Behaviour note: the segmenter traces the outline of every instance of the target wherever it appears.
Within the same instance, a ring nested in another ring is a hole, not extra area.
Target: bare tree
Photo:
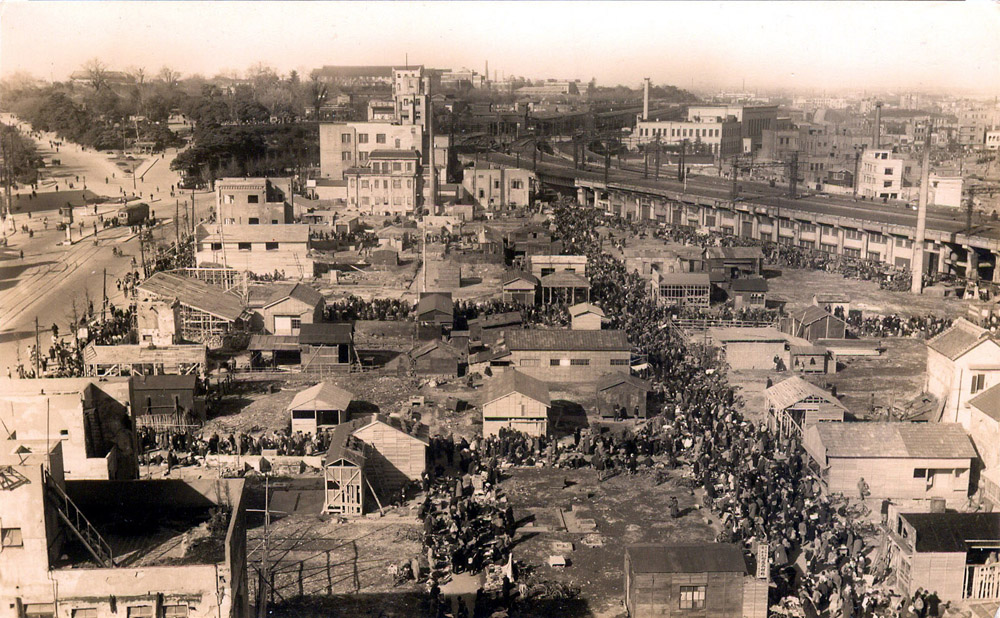
[[[321,108],[326,102],[329,97],[329,86],[324,82],[314,79],[309,83],[308,94],[308,100],[315,113],[315,118],[319,117]]]
[[[108,70],[105,64],[99,58],[92,58],[83,64],[81,68],[92,88],[96,91],[108,86]]]
[[[167,66],[163,66],[158,73],[158,79],[171,89],[175,87],[179,84],[181,78],[181,74]]]

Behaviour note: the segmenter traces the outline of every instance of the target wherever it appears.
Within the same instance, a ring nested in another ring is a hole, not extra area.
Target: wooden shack
[[[370,446],[352,435],[354,427],[351,423],[346,423],[335,428],[331,440],[331,444],[324,461],[325,486],[324,491],[324,513],[352,516],[361,516],[366,512],[373,500],[378,501],[376,491],[369,476],[372,468],[368,461],[373,451]]]
[[[601,330],[603,321],[605,314],[601,308],[589,302],[583,302],[570,306],[568,310],[571,317],[571,330]]]
[[[744,309],[762,309],[766,307],[768,287],[767,279],[759,278],[748,278],[733,280],[730,285],[730,295],[733,301],[733,308],[738,311]]]
[[[315,435],[319,430],[326,429],[350,421],[348,408],[354,398],[353,394],[329,382],[321,382],[296,394],[286,409],[289,413],[292,433],[301,432]]]
[[[460,375],[462,369],[466,362],[464,355],[452,346],[439,339],[435,339],[416,346],[409,353],[409,358],[415,373],[422,376],[439,375],[455,377]]]
[[[663,618],[696,616],[718,618],[765,618],[767,614],[767,603],[755,603],[759,588],[766,590],[767,582],[749,577],[746,561],[740,548],[734,544],[705,543],[685,545],[639,544],[626,546],[624,564],[625,606],[630,618]]]
[[[896,590],[906,596],[913,596],[918,589],[933,590],[943,602],[958,603],[964,601],[1000,600],[1000,565],[995,558],[1000,542],[1000,513],[976,513],[932,512],[928,513],[897,513],[894,521],[889,521],[888,538],[889,569],[896,577]]]
[[[528,305],[532,305],[536,304],[537,292],[540,284],[539,279],[530,273],[519,271],[506,271],[502,279],[502,298],[504,302]]]
[[[422,292],[420,296],[415,312],[417,322],[423,325],[429,325],[452,328],[454,320],[454,308],[451,292]]]
[[[818,387],[797,376],[793,376],[766,389],[765,394],[768,413],[768,427],[782,436],[790,435],[801,440],[803,431],[820,422],[843,422],[848,409],[829,392]]]
[[[631,375],[619,372],[612,372],[598,379],[595,386],[598,410],[602,418],[628,418],[643,419],[648,418],[648,411],[647,404],[651,386],[649,382]]]
[[[482,406],[483,410],[483,437],[497,435],[502,427],[518,430],[531,436],[542,436],[548,433],[548,416],[551,403],[547,384],[512,368],[506,370],[486,383]]]
[[[348,322],[341,323],[318,323],[301,325],[298,339],[300,350],[302,369],[305,371],[310,370],[347,372],[356,355],[353,342],[353,324]]]
[[[845,321],[818,307],[810,306],[781,319],[781,328],[782,332],[814,342],[820,339],[842,339],[846,337],[847,325]]]
[[[858,481],[864,477],[873,499],[943,499],[952,506],[965,505],[969,496],[971,466],[977,455],[972,443],[962,427],[956,424],[892,422],[855,422],[835,423],[826,422],[813,425],[804,431],[803,445],[811,460],[810,464],[830,492],[858,496]]]
[[[373,447],[375,454],[370,463],[380,468],[380,489],[387,498],[397,493],[408,484],[419,481],[427,466],[427,450],[429,443],[427,426],[419,423],[408,426],[400,419],[383,414],[374,414],[358,420],[357,426],[352,435]]]

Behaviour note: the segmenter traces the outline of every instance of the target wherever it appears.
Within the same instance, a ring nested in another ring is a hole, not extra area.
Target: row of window
[[[669,137],[691,137],[695,138],[702,137],[720,137],[720,129],[697,128],[685,129],[671,128],[669,132]],[[643,137],[667,137],[667,128],[643,128]]]
[[[189,614],[189,606],[182,604],[174,604],[170,605],[163,605],[158,616],[154,605],[139,605],[127,606],[125,618],[186,618]],[[42,604],[24,604],[23,613],[26,618],[54,618],[56,614],[54,604],[50,603]],[[71,618],[97,618],[98,614],[97,608],[76,608],[71,611]]]
[[[548,365],[552,367],[567,366],[591,366],[591,359],[583,358],[573,358],[569,359],[563,358],[551,358]],[[540,367],[540,359],[536,358],[522,358],[519,364],[523,367]],[[610,359],[610,366],[628,366],[630,361],[627,359]]]
[[[247,224],[252,225],[256,225],[260,224],[260,219],[256,217],[252,217],[247,219]],[[233,225],[237,224],[236,218],[228,217],[224,219],[224,223],[228,225]],[[271,219],[271,224],[279,224],[279,220],[275,219]]]
[[[239,251],[252,251],[252,243],[246,242],[240,242],[236,244]],[[267,251],[274,251],[279,250],[279,243],[275,242],[264,242],[266,252]],[[219,242],[212,242],[210,245],[212,251],[221,251],[223,248],[223,243]]]
[[[370,181],[367,179],[362,179],[360,182],[360,189],[367,189],[371,188],[378,189],[380,185],[380,181],[376,179]],[[403,185],[402,179],[394,179],[391,181],[393,189],[401,189]],[[385,179],[381,181],[381,187],[384,189],[389,189],[389,179]],[[411,189],[413,188],[413,179],[406,179],[406,188]],[[351,179],[352,187],[354,183],[354,179]]]
[[[231,194],[223,195],[222,204],[235,204],[235,195]],[[260,196],[256,194],[251,194],[246,196],[247,198],[247,203],[255,204],[260,203],[259,200]]]

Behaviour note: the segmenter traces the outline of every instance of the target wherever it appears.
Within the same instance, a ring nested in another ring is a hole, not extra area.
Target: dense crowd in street
[[[398,321],[408,319],[413,306],[407,301],[385,298],[376,298],[369,301],[353,295],[345,299],[330,302],[326,306],[326,320],[335,322],[361,320]]]

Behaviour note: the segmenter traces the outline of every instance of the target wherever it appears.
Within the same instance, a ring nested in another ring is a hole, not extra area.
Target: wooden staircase
[[[60,518],[83,544],[88,551],[101,567],[108,568],[116,566],[112,549],[108,543],[103,539],[97,530],[86,518],[80,510],[48,472],[47,470],[44,474],[45,485],[56,511]]]

